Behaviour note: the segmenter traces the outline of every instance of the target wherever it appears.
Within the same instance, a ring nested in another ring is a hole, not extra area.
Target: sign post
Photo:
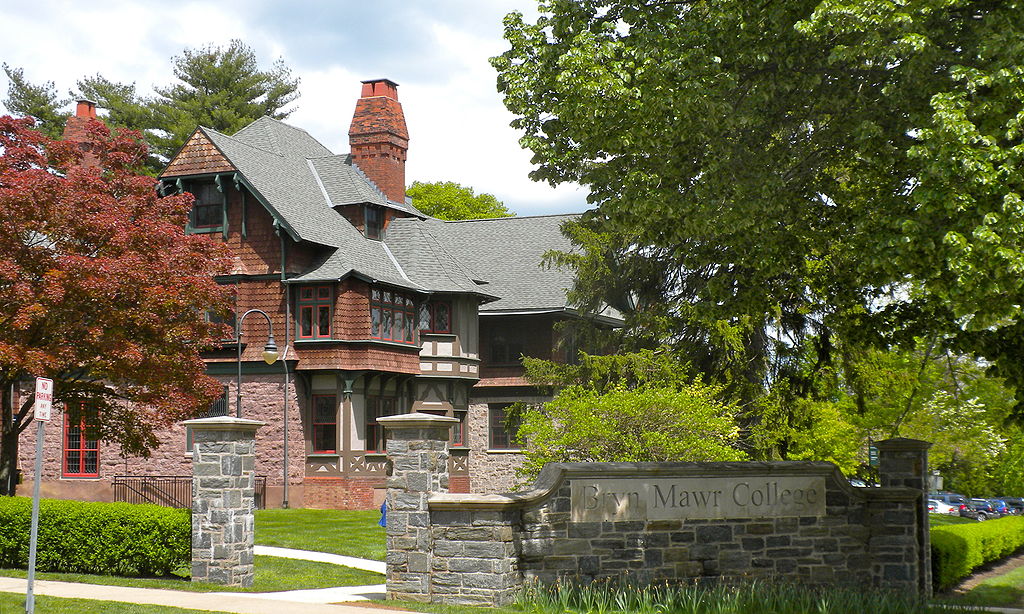
[[[53,380],[46,378],[36,378],[34,412],[34,418],[37,424],[36,441],[36,451],[34,471],[32,513],[31,518],[30,541],[26,601],[26,614],[34,614],[34,577],[37,548],[40,497],[39,493],[41,477],[45,423],[51,419],[51,414],[53,394]]]

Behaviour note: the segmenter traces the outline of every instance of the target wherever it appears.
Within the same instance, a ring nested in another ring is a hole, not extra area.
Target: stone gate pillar
[[[918,594],[929,598],[932,594],[932,578],[929,522],[927,506],[927,498],[929,481],[928,466],[928,449],[932,446],[930,442],[906,438],[894,438],[875,443],[879,456],[879,478],[882,487],[904,487],[918,490],[921,494],[913,511],[915,523],[913,546],[916,550],[917,563],[916,568]]]
[[[386,564],[386,598],[423,602],[431,602],[431,528],[427,501],[430,494],[447,492],[449,479],[448,462],[448,444],[451,426],[459,421],[455,418],[419,413],[381,417],[377,421],[384,427],[387,440],[386,447],[391,472],[387,481],[386,514],[387,555]]]
[[[232,586],[253,586],[254,504],[254,439],[256,430],[265,423],[257,421],[223,416],[184,421],[185,425],[191,428],[193,440],[192,531],[191,581],[203,581]]]

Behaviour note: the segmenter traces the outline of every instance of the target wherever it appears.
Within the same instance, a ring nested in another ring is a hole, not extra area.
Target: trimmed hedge
[[[41,500],[36,567],[37,571],[68,572],[142,577],[167,575],[176,570],[189,565],[191,557],[191,520],[190,510],[122,503],[101,503],[59,500]],[[31,499],[24,497],[0,497],[0,567],[26,569],[28,564],[31,518]]]
[[[1024,517],[1011,516],[995,520],[979,523],[936,526],[930,529],[933,582],[938,590],[946,590],[952,587],[961,579],[971,574],[973,570],[984,564],[1002,559],[1024,546]]]

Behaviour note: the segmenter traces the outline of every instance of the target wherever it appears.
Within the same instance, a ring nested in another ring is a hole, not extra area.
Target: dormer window
[[[189,189],[195,197],[195,203],[190,214],[190,230],[200,233],[222,231],[224,224],[224,198],[213,183],[202,183]]]
[[[365,235],[367,238],[379,240],[383,238],[384,222],[384,212],[382,208],[375,206],[367,205],[365,209]]]

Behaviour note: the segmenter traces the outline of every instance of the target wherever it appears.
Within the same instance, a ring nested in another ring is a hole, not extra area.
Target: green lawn
[[[973,523],[977,522],[976,520],[945,514],[929,514],[930,526],[936,526],[952,524]]]
[[[37,595],[35,599],[35,608],[37,612],[48,614],[80,614],[84,613],[95,614],[218,614],[213,611],[185,609],[164,606],[131,604],[122,602],[75,599],[51,597]],[[24,594],[6,593],[0,593],[0,614],[22,614],[25,610],[25,598]]]
[[[943,599],[952,603],[969,605],[994,606],[1024,608],[1024,567],[1019,567],[1001,576],[987,579],[964,595]]]
[[[261,545],[283,547],[324,552],[380,561],[385,560],[385,530],[377,524],[381,514],[377,511],[324,510],[306,509],[269,509],[255,511],[255,543]]]
[[[233,591],[242,592],[266,592],[378,584],[384,583],[384,575],[331,564],[266,556],[255,556],[255,584],[250,588],[232,588],[210,583],[191,582],[184,577],[156,578],[132,578],[102,575],[62,573],[36,573],[38,579],[95,584],[205,592]],[[28,572],[20,569],[0,569],[0,575],[24,578]]]

